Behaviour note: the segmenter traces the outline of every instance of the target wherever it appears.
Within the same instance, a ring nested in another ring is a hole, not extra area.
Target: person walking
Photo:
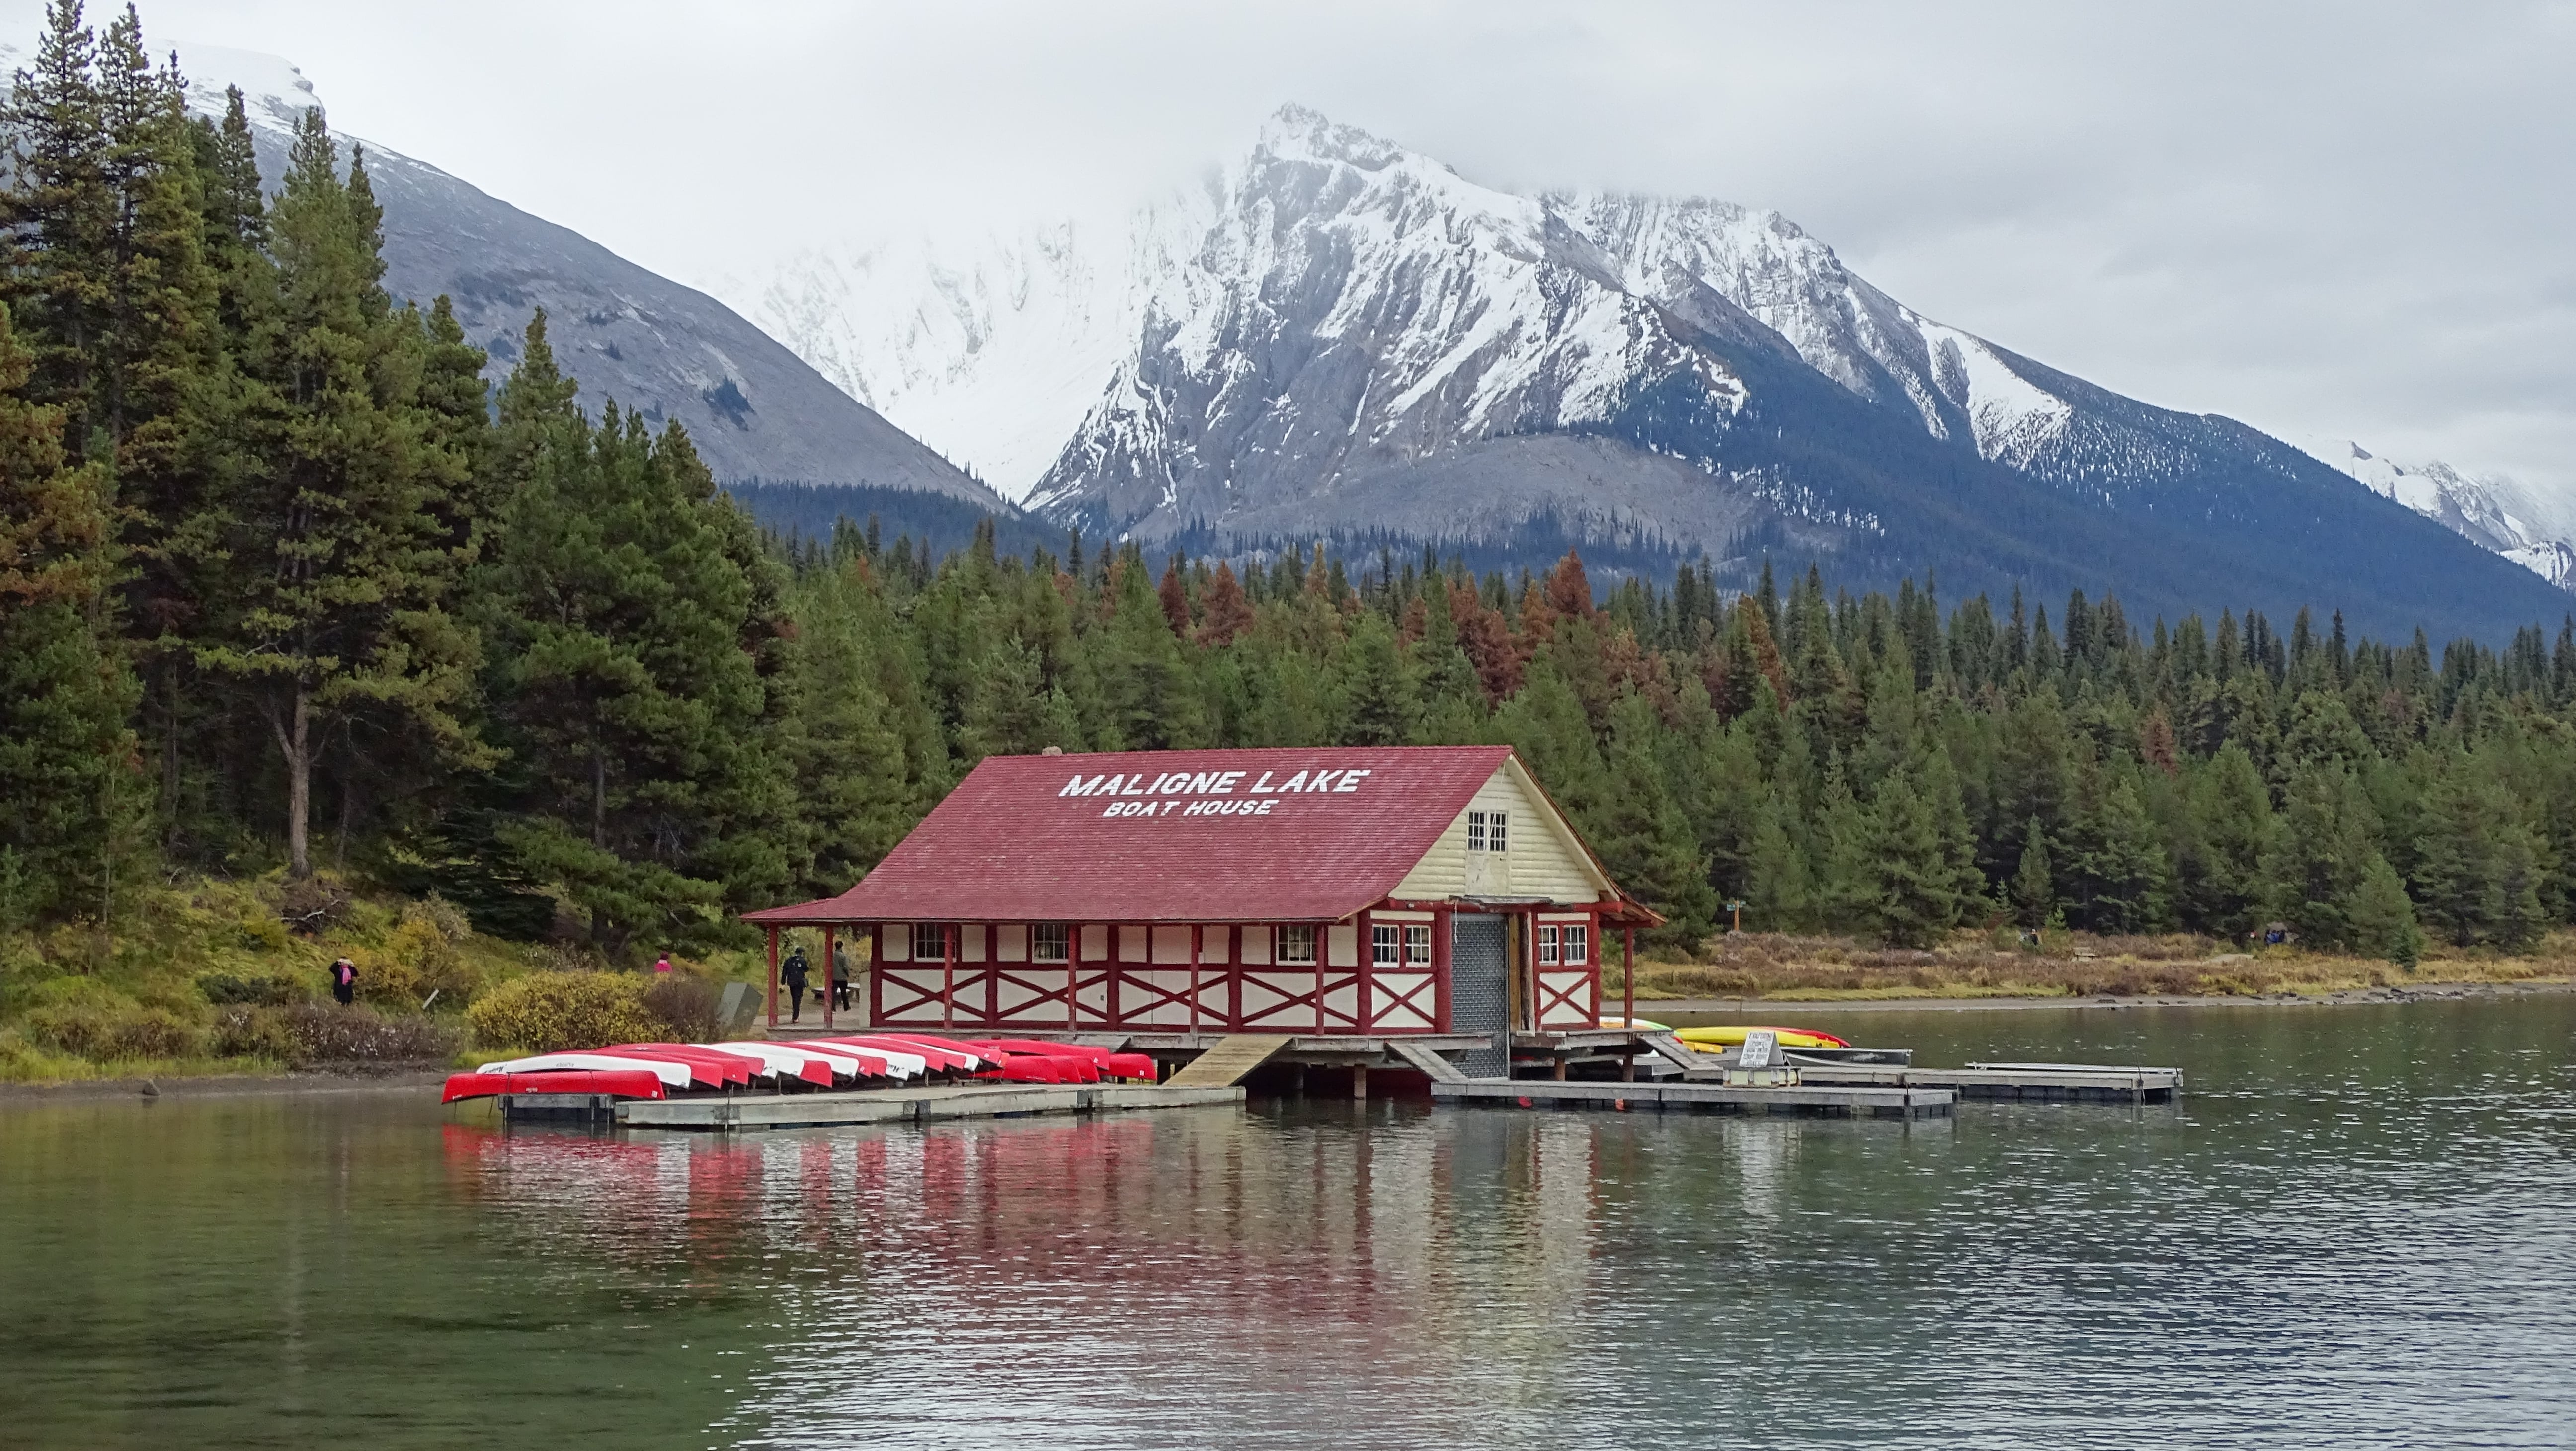
[[[835,1009],[845,1011],[852,1007],[852,981],[848,946],[846,942],[835,943],[831,967],[830,983]]]
[[[792,949],[782,968],[782,978],[789,990],[791,1002],[791,1023],[801,1018],[801,1003],[807,989],[810,969],[801,945]]]
[[[357,972],[351,959],[344,955],[332,962],[329,972],[332,996],[341,1006],[351,1006],[354,1001],[354,988]]]

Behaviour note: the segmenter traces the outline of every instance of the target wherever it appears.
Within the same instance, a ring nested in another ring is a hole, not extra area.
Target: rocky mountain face
[[[2094,386],[1916,313],[1845,268],[1832,250],[1779,215],[1719,202],[1576,193],[1526,196],[1483,186],[1385,140],[1289,107],[1223,178],[1144,213],[1123,236],[1045,231],[970,258],[874,252],[796,258],[748,302],[756,318],[839,383],[1047,520],[1189,549],[1254,550],[1317,537],[1431,543],[1476,554],[1570,541],[1605,563],[1659,570],[1704,553],[1727,578],[1813,558],[1853,585],[1936,572],[1945,591],[2111,589],[2148,613],[2237,606],[2342,609],[2358,628],[2489,634],[2565,610],[2545,582],[2288,445],[2226,418],[2175,413]]]
[[[500,201],[433,166],[367,142],[366,160],[384,215],[386,286],[398,298],[450,297],[470,340],[488,350],[495,382],[516,362],[522,332],[535,308],[544,308],[558,364],[581,381],[580,400],[593,411],[609,398],[654,424],[678,419],[718,479],[757,497],[760,486],[829,485],[861,490],[869,498],[931,494],[980,511],[1013,512],[987,489],[835,385],[725,304],[636,266],[579,235]],[[193,110],[220,117],[228,84],[242,87],[264,174],[279,178],[298,116],[320,99],[299,70],[275,56],[190,44],[180,52]],[[0,70],[25,65],[24,55],[0,46]]]
[[[2576,522],[2507,476],[2467,474],[2440,460],[2407,465],[2371,452],[2351,440],[2321,439],[2302,442],[2303,449],[2379,494],[2445,526],[2469,540],[2528,569],[2562,589],[2576,593]]]

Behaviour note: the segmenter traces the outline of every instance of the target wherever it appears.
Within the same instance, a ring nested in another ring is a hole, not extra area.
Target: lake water
[[[388,1095],[0,1106],[0,1445],[15,1447],[945,1447],[1883,1445],[2419,1447],[2576,1444],[2576,997],[2376,1007],[1878,1013],[1800,1018],[1948,1064],[1980,1057],[2180,1064],[2193,1090],[2177,1107],[1963,1105],[1954,1119],[1923,1123],[1511,1112],[1316,1099],[1112,1117],[719,1138],[506,1131]]]

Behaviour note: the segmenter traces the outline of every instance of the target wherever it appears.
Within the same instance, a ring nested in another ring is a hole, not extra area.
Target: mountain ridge
[[[720,483],[754,490],[760,481],[809,481],[942,496],[1007,516],[1017,512],[954,465],[838,388],[723,302],[635,265],[580,234],[492,197],[445,171],[363,138],[340,135],[345,165],[350,147],[362,147],[384,216],[385,287],[399,300],[449,295],[469,340],[490,354],[486,375],[497,382],[517,360],[521,333],[534,309],[545,308],[559,364],[582,384],[580,400],[590,411],[611,397],[656,425],[677,418]],[[284,172],[286,151],[303,108],[323,105],[311,80],[284,57],[197,42],[176,45],[192,112],[220,118],[228,85],[241,86],[263,176],[274,186]],[[26,63],[23,49],[0,42],[0,73]]]
[[[1024,357],[1054,346],[1073,320],[1130,331],[1111,348],[1088,336],[1091,399],[1051,457],[1023,437],[989,478],[1000,492],[1055,522],[1141,539],[1252,549],[1304,535],[1387,533],[1438,544],[1496,541],[1521,519],[1558,516],[1601,539],[1664,537],[1683,555],[1743,538],[1856,568],[1855,583],[1901,565],[1965,586],[2113,589],[2135,602],[2207,607],[2212,598],[2341,609],[2379,625],[2492,635],[2566,608],[2541,580],[2394,506],[2301,451],[2227,417],[2169,411],[2112,392],[1912,310],[1850,271],[1830,248],[1781,215],[1719,202],[1570,191],[1523,195],[1484,186],[1397,144],[1293,106],[1274,115],[1241,165],[1153,210],[1107,245],[1068,228],[1039,247],[937,259],[924,280],[897,278],[883,253],[855,272],[832,259],[771,279],[772,300],[836,269],[854,312],[752,310],[799,351],[837,348],[843,377],[937,446],[967,455],[985,416],[1066,416],[1066,379],[1030,408]],[[849,317],[910,319],[872,346]],[[1759,568],[1750,554],[1713,561],[1739,577]]]

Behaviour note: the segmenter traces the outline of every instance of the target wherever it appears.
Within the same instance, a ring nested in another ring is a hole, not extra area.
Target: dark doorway
[[[1502,915],[1460,912],[1454,916],[1450,970],[1451,1024],[1453,1032],[1487,1034],[1492,1045],[1471,1050],[1461,1059],[1461,1067],[1470,1077],[1501,1078],[1509,1076],[1506,920]]]

